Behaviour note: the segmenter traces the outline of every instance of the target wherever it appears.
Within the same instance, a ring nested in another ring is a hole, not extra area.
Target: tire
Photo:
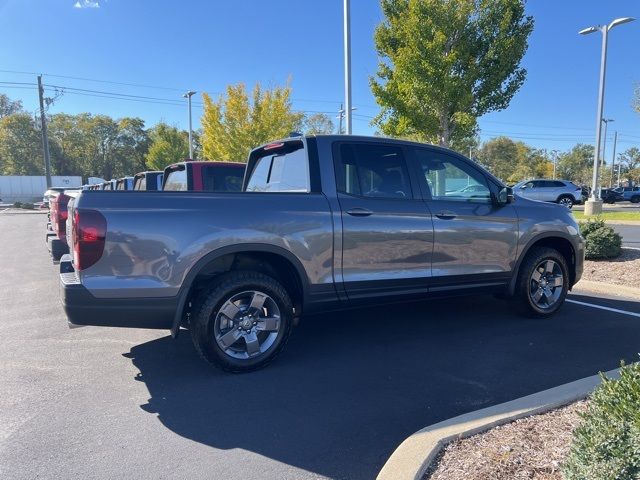
[[[523,314],[530,317],[544,318],[552,316],[561,308],[567,295],[569,283],[569,271],[564,257],[555,249],[543,247],[534,247],[528,252],[519,269],[514,298],[516,305]],[[558,285],[560,275],[562,285]],[[550,272],[548,267],[552,267]]]
[[[569,195],[562,195],[557,199],[556,203],[566,206],[568,209],[572,209],[573,206],[575,202],[573,197]]]
[[[631,197],[630,201],[633,203],[640,203],[640,196],[636,196],[638,195]]]
[[[209,363],[225,371],[236,373],[250,372],[262,368],[275,359],[282,352],[291,333],[293,322],[293,306],[288,293],[281,284],[269,276],[254,271],[234,271],[223,275],[199,296],[196,302],[195,313],[190,330],[193,343],[200,356]]]

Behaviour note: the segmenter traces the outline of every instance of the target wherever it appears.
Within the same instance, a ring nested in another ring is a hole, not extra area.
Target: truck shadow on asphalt
[[[242,375],[227,374],[211,368],[198,358],[186,331],[174,342],[169,336],[136,346],[126,355],[140,371],[136,379],[145,383],[151,395],[146,405],[140,406],[177,434],[217,449],[243,449],[318,474],[335,478],[372,479],[398,444],[421,427],[469,411],[506,401],[618,366],[620,359],[634,360],[640,339],[640,320],[569,303],[555,318],[546,321],[519,317],[504,303],[489,297],[474,297],[349,311],[307,318],[296,330],[282,356],[264,370]]]

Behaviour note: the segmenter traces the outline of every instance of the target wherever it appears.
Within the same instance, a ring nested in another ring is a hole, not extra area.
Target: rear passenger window
[[[337,190],[343,193],[367,197],[380,198],[394,198],[398,199],[411,198],[412,194],[406,161],[401,148],[396,146],[368,144],[356,144],[344,143],[339,146],[339,156],[335,159]]]
[[[306,193],[310,192],[310,181],[308,160],[301,142],[298,147],[291,151],[289,144],[284,146],[284,151],[275,150],[272,154],[268,150],[265,155],[259,158],[253,168],[246,190],[250,192],[285,192]]]
[[[235,167],[227,167],[216,165],[217,166],[206,167],[208,166],[203,167],[203,185],[204,191],[217,192],[237,192],[241,190],[243,181],[244,171],[243,169]]]

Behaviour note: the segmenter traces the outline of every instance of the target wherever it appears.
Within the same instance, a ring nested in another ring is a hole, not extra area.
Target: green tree
[[[61,113],[50,116],[48,127],[52,172],[57,175],[78,175],[89,176],[93,174],[83,170],[83,157],[88,152],[83,148],[86,140],[86,137],[80,129],[78,125],[78,116]]]
[[[138,118],[125,117],[117,121],[119,130],[118,139],[118,166],[123,175],[130,175],[146,169],[146,164],[145,157],[149,149],[150,143],[149,133],[145,129],[145,124],[143,120]]]
[[[583,185],[591,183],[594,151],[594,146],[585,144],[577,144],[568,152],[563,153],[558,156],[557,165],[557,177],[570,180],[577,184]]]
[[[335,133],[335,126],[332,120],[328,115],[321,113],[316,113],[304,118],[304,132],[311,135],[324,134],[330,134]]]
[[[44,170],[41,137],[40,133],[35,124],[33,117],[25,113],[14,113],[0,119],[0,172],[4,175],[42,175]]]
[[[188,133],[178,129],[163,122],[160,122],[151,129],[149,133],[150,145],[147,153],[145,157],[146,164],[148,168],[156,170],[162,170],[170,164],[181,161],[188,157],[189,153],[188,138]]]
[[[0,119],[13,114],[22,112],[22,103],[20,100],[12,101],[8,96],[4,94],[0,94]]]
[[[483,144],[477,155],[478,161],[487,168],[497,177],[508,183],[513,183],[532,178],[550,178],[553,174],[553,165],[544,150],[533,148],[520,141],[515,141],[507,137],[497,137]]]
[[[636,147],[631,147],[624,152],[619,155],[618,160],[622,166],[622,171],[625,172],[636,169],[640,167],[640,149]]]
[[[523,0],[381,0],[385,20],[376,29],[374,40],[380,59],[377,78],[370,78],[371,89],[382,110],[373,122],[385,134],[431,141],[448,147],[452,141],[473,136],[477,129],[476,119],[489,112],[505,109],[525,80],[526,70],[519,65],[528,45],[528,38],[533,29],[533,18],[525,15]]]
[[[227,86],[226,96],[222,96],[215,102],[207,93],[203,94],[204,110],[201,123],[203,130],[201,141],[204,156],[209,159],[223,161],[246,161],[250,150],[269,141],[289,136],[292,131],[299,130],[304,116],[292,110],[290,98],[291,90],[289,86],[274,88],[270,90],[263,90],[258,83],[253,89],[250,100],[244,84]]]

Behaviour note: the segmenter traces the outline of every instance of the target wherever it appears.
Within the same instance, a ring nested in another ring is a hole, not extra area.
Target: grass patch
[[[609,212],[605,211],[598,216],[604,221],[611,220],[609,221],[621,220],[640,221],[640,212]],[[577,220],[581,220],[593,217],[585,217],[584,212],[582,211],[572,211],[573,215]]]

